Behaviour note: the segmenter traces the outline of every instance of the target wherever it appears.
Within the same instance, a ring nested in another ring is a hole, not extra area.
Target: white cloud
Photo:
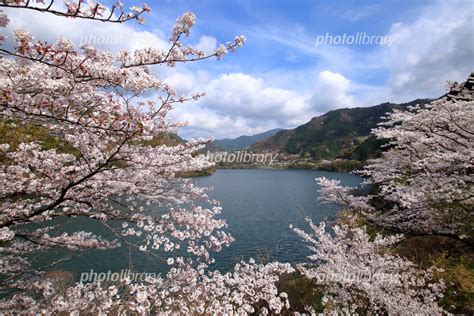
[[[276,127],[285,128],[293,128],[308,121],[313,117],[335,108],[348,107],[354,106],[354,97],[349,94],[352,85],[350,81],[341,74],[328,71],[322,71],[317,78],[316,88],[313,96],[302,94],[292,90],[271,87],[262,78],[256,78],[248,74],[240,73],[230,73],[222,75],[208,84],[202,86],[201,90],[206,92],[206,96],[189,107],[185,105],[173,111],[173,116],[178,119],[190,123],[183,136],[213,136],[218,138],[227,137],[234,137],[246,134],[256,134]],[[180,77],[180,82],[186,81]]]
[[[302,115],[306,114],[307,106],[305,97],[293,91],[285,89],[268,87],[263,79],[254,77],[250,75],[242,73],[231,73],[222,75],[208,84],[205,89],[206,95],[202,102],[205,107],[214,109],[217,113],[224,114],[240,115],[243,117],[266,120],[275,120],[284,124],[288,121],[299,119]]]
[[[175,120],[188,123],[188,126],[180,130],[180,135],[187,139],[191,138],[204,137],[209,138],[213,137],[218,138],[231,138],[243,135],[250,135],[266,131],[278,126],[275,122],[255,120],[250,118],[245,118],[239,115],[235,116],[234,115],[220,114],[208,108],[203,108],[198,102],[179,105],[170,113],[170,117]]]
[[[294,32],[292,27],[280,28],[271,25],[266,28],[257,27],[252,34],[262,40],[270,41],[290,48],[289,60],[303,59],[305,55],[314,57],[314,68],[307,70],[308,75],[301,82],[307,82],[315,68],[319,72],[326,69],[335,72],[344,73],[351,81],[358,106],[368,106],[387,101],[396,102],[405,102],[421,97],[434,98],[444,93],[447,80],[463,81],[474,68],[474,2],[467,0],[455,0],[453,1],[440,1],[427,3],[415,19],[404,14],[408,21],[401,23],[394,23],[387,34],[378,34],[391,36],[394,41],[391,47],[375,46],[361,52],[357,46],[344,45],[322,46],[316,48],[314,44],[314,34]],[[342,17],[354,21],[360,21],[383,10],[383,6],[375,5],[363,6],[356,11],[348,11]],[[380,77],[380,82],[367,84],[367,78]]]
[[[195,88],[196,88],[196,83],[194,75],[188,73],[180,72],[170,72],[170,74],[163,80],[168,84],[177,91],[178,94],[183,95],[189,95],[197,92]]]
[[[27,10],[22,10],[6,8],[4,10],[10,20],[9,25],[4,29],[11,42],[13,31],[17,29],[22,29],[30,31],[37,40],[52,42],[56,41],[61,36],[65,36],[71,40],[77,45],[84,44],[88,44],[106,50],[116,52],[123,49],[133,50],[138,48],[151,47],[166,49],[169,45],[163,33],[158,30],[149,31],[143,30],[138,30],[133,27],[133,22],[125,23],[107,23],[77,18],[75,19],[56,16],[52,14],[38,12]]]
[[[316,91],[311,100],[312,107],[319,112],[324,112],[335,109],[340,108],[353,107],[355,103],[354,97],[348,94],[351,88],[351,81],[349,80],[341,74],[325,70],[320,73],[317,79],[316,87]]]
[[[195,46],[195,48],[204,52],[207,54],[209,54],[213,53],[217,46],[217,39],[211,36],[201,36],[198,43]]]
[[[402,96],[405,100],[417,97],[436,97],[444,93],[446,81],[451,80],[463,81],[474,68],[474,34],[473,3],[468,1],[457,1],[453,2],[439,2],[435,5],[427,7],[413,23],[396,23],[392,27],[389,35],[393,37],[394,42],[390,49],[391,58],[390,73],[390,85],[396,98]]]
[[[245,134],[249,135],[259,133],[276,127],[291,128],[306,122],[317,113],[312,110],[308,103],[309,97],[292,90],[270,87],[263,79],[254,77],[248,74],[240,73],[230,73],[222,75],[206,84],[198,84],[207,81],[194,78],[192,75],[179,74],[170,76],[169,82],[174,82],[182,86],[186,83],[194,88],[194,90],[205,91],[207,95],[197,102],[177,107],[172,113],[173,118],[183,121],[187,121],[189,125],[184,131],[184,137],[197,136],[209,137],[213,136],[218,138],[239,136]]]

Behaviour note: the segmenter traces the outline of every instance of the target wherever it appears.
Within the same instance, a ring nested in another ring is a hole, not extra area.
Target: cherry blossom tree
[[[311,228],[311,234],[299,228],[294,228],[295,232],[307,243],[312,252],[309,257],[310,261],[297,267],[300,272],[308,278],[314,281],[324,294],[323,301],[325,312],[330,312],[350,314],[378,314],[401,315],[415,314],[426,315],[440,315],[446,312],[435,302],[442,297],[445,286],[443,281],[436,282],[434,275],[437,269],[424,270],[418,267],[413,263],[398,256],[390,253],[390,247],[400,241],[404,236],[396,235],[384,237],[378,235],[372,240],[363,228],[344,225],[337,225],[332,228],[332,234],[327,230],[324,222],[316,226],[309,218],[308,221]]]
[[[379,138],[388,140],[388,148],[381,157],[370,162],[360,173],[367,177],[365,182],[375,188],[374,192],[367,196],[357,196],[351,193],[353,189],[341,187],[338,182],[319,178],[325,200],[339,203],[363,216],[372,223],[398,231],[414,234],[435,234],[464,239],[472,244],[474,221],[473,174],[474,132],[472,125],[474,110],[473,92],[474,74],[472,74],[464,84],[450,83],[450,91],[446,95],[426,106],[416,106],[404,111],[397,110],[387,115],[387,120],[374,130],[373,134]]]
[[[60,38],[53,44],[36,41],[27,30],[17,30],[14,35],[15,48],[0,47],[0,120],[11,128],[34,126],[44,130],[62,145],[55,148],[47,148],[41,139],[25,139],[19,144],[0,144],[0,215],[1,289],[10,291],[0,302],[0,310],[14,312],[117,312],[121,314],[131,311],[142,313],[249,313],[254,311],[253,305],[261,300],[266,301],[266,310],[278,312],[288,305],[287,295],[278,293],[275,284],[279,274],[293,271],[289,265],[276,263],[261,266],[252,261],[240,264],[227,274],[208,271],[207,265],[214,262],[211,254],[230,244],[234,238],[224,231],[226,222],[215,217],[221,212],[218,202],[207,197],[205,189],[195,187],[189,179],[178,177],[180,173],[208,168],[210,164],[202,157],[193,154],[205,146],[205,140],[193,140],[174,146],[154,145],[149,141],[163,134],[174,133],[183,123],[167,121],[167,113],[177,104],[200,98],[202,94],[183,96],[151,73],[152,65],[174,66],[178,63],[193,62],[215,57],[219,59],[229,50],[233,51],[244,44],[245,38],[238,35],[234,41],[221,45],[209,55],[183,43],[195,22],[195,16],[190,12],[177,19],[172,31],[168,49],[148,48],[114,54],[89,46],[77,48],[67,38]],[[32,263],[38,253],[57,248],[78,252],[90,249],[110,249],[122,245],[145,251],[171,268],[165,277],[149,278],[142,284],[125,279],[110,288],[100,284],[76,284],[62,291],[55,287],[55,282]],[[126,13],[120,1],[109,9],[96,1],[66,1],[63,11],[51,2],[18,0],[1,2],[0,6],[78,19],[88,19],[108,23],[122,23],[133,19],[143,24],[143,14],[150,11],[149,6],[133,7]],[[86,217],[98,222],[116,237],[111,241],[82,229],[72,233],[58,233],[57,226],[49,224],[57,217]],[[172,255],[177,249],[186,249],[187,257]],[[8,24],[8,18],[2,13],[2,26]],[[148,99],[142,96],[146,92],[155,96]]]
[[[387,115],[387,120],[372,132],[379,138],[388,140],[387,149],[379,159],[372,160],[360,173],[366,177],[365,183],[371,185],[373,189],[369,195],[356,194],[356,188],[340,186],[340,181],[323,178],[317,178],[320,188],[320,201],[341,204],[346,210],[346,223],[334,226],[331,232],[327,230],[325,224],[315,225],[308,219],[311,230],[310,234],[299,228],[294,228],[295,232],[305,241],[312,252],[308,262],[298,265],[297,269],[316,284],[324,292],[323,303],[325,312],[367,314],[367,313],[397,315],[413,314],[434,315],[447,313],[436,302],[443,297],[445,285],[438,275],[443,272],[435,267],[425,270],[393,253],[392,248],[403,239],[403,235],[377,236],[371,239],[359,219],[376,226],[386,228],[392,232],[401,232],[417,235],[436,234],[472,242],[473,216],[473,172],[474,132],[472,128],[474,109],[473,95],[474,73],[464,84],[449,83],[450,91],[443,97],[424,107],[416,106],[404,111],[395,110]]]

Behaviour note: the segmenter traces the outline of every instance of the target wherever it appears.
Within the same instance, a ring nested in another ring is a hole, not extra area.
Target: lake
[[[223,211],[220,217],[225,218],[229,226],[228,230],[236,239],[230,246],[214,256],[217,262],[211,268],[224,271],[229,270],[239,259],[252,257],[258,260],[275,260],[294,263],[303,261],[308,251],[298,236],[290,229],[289,225],[308,228],[304,218],[308,215],[315,222],[333,219],[340,207],[330,204],[318,204],[318,186],[314,178],[323,177],[340,180],[343,185],[358,186],[363,179],[353,174],[327,172],[308,170],[248,170],[222,169],[210,176],[192,178],[196,185],[215,188],[208,195],[220,201]],[[165,263],[159,262],[139,251],[132,251],[131,256],[128,247],[103,251],[94,250],[76,254],[74,258],[60,263],[53,269],[74,271],[76,279],[81,272],[93,270],[97,272],[118,272],[122,269],[128,269],[131,262],[134,270],[151,273],[164,272],[167,267]],[[81,219],[81,226],[86,225],[92,232],[100,232],[101,226],[88,219]],[[62,224],[66,232],[78,226],[78,219],[66,219]],[[51,255],[44,255],[41,261],[51,260]],[[52,256],[57,258],[57,253]]]
[[[210,196],[220,201],[223,208],[222,217],[226,219],[229,226],[228,230],[236,239],[229,248],[224,248],[216,257],[216,268],[227,270],[240,258],[258,257],[292,263],[303,261],[309,253],[299,237],[289,228],[290,224],[300,227],[308,227],[304,219],[309,216],[316,222],[334,218],[335,213],[341,208],[336,205],[318,203],[318,186],[314,178],[323,177],[340,180],[344,185],[358,186],[363,179],[353,174],[327,172],[308,170],[244,170],[220,169],[213,176],[196,178],[195,183],[201,186],[214,187],[214,191],[210,192]]]

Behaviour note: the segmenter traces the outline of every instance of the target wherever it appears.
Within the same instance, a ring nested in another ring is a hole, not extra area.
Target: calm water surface
[[[318,203],[318,186],[314,178],[323,177],[340,180],[343,184],[351,186],[358,186],[362,179],[356,175],[344,173],[335,173],[307,170],[218,170],[215,174],[209,177],[196,178],[195,182],[201,186],[214,187],[214,191],[209,195],[221,202],[223,209],[222,217],[226,219],[229,226],[228,230],[236,239],[229,248],[225,248],[216,257],[217,268],[228,269],[240,258],[259,257],[274,259],[283,262],[301,262],[308,253],[300,239],[289,227],[290,223],[299,227],[307,227],[304,217],[310,216],[315,222],[333,218],[339,207],[335,205]]]
[[[225,218],[229,226],[228,230],[237,240],[215,256],[217,262],[212,267],[224,271],[230,269],[235,262],[243,258],[272,259],[284,262],[301,262],[308,253],[302,242],[289,227],[290,224],[307,228],[304,218],[309,215],[316,223],[326,219],[332,219],[339,208],[335,205],[317,203],[318,187],[314,178],[323,177],[340,180],[343,185],[358,186],[363,179],[355,175],[344,173],[335,173],[307,170],[218,170],[215,174],[205,177],[197,177],[192,180],[199,186],[214,187],[209,196],[220,201],[223,211],[220,217]],[[75,272],[76,279],[83,272],[93,270],[97,272],[118,272],[132,265],[134,270],[152,273],[164,272],[167,267],[165,263],[135,250],[130,251],[126,245],[118,249],[77,253],[74,257],[55,266],[54,270],[66,270]],[[108,237],[113,238],[105,229],[93,221],[85,219],[67,219],[62,224],[65,231],[71,231],[79,225]],[[53,257],[57,257],[57,253],[53,255],[46,255],[42,258],[46,263]]]

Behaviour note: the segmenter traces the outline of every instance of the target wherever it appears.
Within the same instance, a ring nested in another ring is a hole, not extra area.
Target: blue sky
[[[375,105],[385,101],[402,102],[424,97],[433,98],[444,93],[446,80],[464,80],[474,68],[474,27],[473,23],[474,1],[467,0],[439,1],[349,1],[269,0],[253,1],[194,0],[190,1],[166,0],[147,2],[153,11],[147,15],[145,25],[131,24],[116,26],[106,26],[102,23],[86,21],[66,21],[31,12],[18,14],[11,12],[12,28],[22,27],[31,29],[36,37],[47,40],[63,35],[78,41],[95,36],[123,36],[129,33],[132,40],[122,43],[129,49],[151,45],[164,47],[176,18],[186,11],[192,11],[197,17],[197,23],[185,43],[210,51],[218,44],[231,40],[237,35],[246,35],[247,44],[235,53],[227,54],[221,61],[209,60],[193,64],[180,65],[173,69],[153,68],[156,75],[174,86],[182,95],[204,90],[208,94],[200,101],[183,105],[171,112],[172,119],[188,121],[189,125],[179,133],[185,137],[234,137],[244,134],[253,134],[277,127],[292,128],[309,121],[312,117],[337,108]],[[331,36],[354,35],[364,33],[370,36],[384,36],[393,40],[392,45],[315,45],[317,36]],[[114,51],[124,47],[105,43],[102,48]],[[134,1],[124,1],[125,5],[140,4]]]
[[[220,63],[209,63],[204,66],[213,69],[216,73],[226,71],[240,71],[258,76],[270,76],[276,72],[306,73],[308,69],[323,69],[330,62],[319,56],[314,44],[316,36],[328,33],[333,35],[352,34],[364,32],[370,35],[384,35],[389,33],[391,26],[395,23],[411,21],[416,18],[421,10],[434,2],[424,1],[302,1],[278,0],[276,1],[157,1],[155,10],[148,20],[147,28],[151,30],[157,27],[163,30],[170,29],[175,17],[185,11],[190,11],[196,14],[198,20],[193,34],[195,38],[205,35],[213,36],[219,42],[224,42],[237,34],[244,34],[248,40],[245,47],[236,54],[232,54]],[[363,84],[381,85],[388,80],[389,72],[388,68],[372,69],[355,69],[347,65],[341,65],[337,70],[351,75],[351,78]],[[364,59],[367,54],[376,54],[380,47],[376,45],[353,45],[339,48],[348,50],[357,59]],[[312,84],[309,82],[286,82],[284,86],[296,88]]]

